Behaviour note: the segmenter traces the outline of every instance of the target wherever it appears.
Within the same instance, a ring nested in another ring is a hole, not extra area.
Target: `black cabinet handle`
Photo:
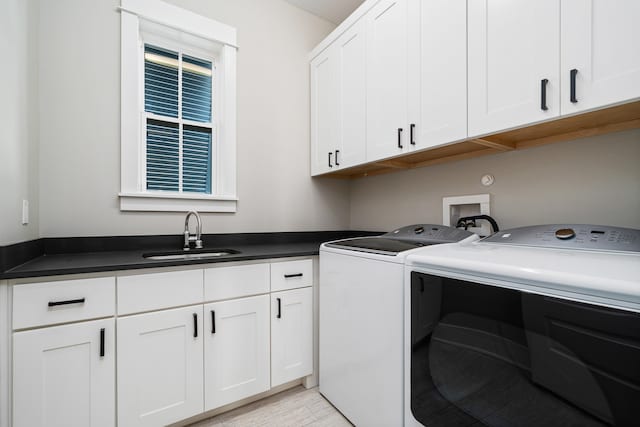
[[[214,334],[216,333],[215,314],[215,312],[213,309],[211,312],[211,316],[212,326],[211,333]]]
[[[328,155],[328,165],[331,169],[332,166],[333,168],[332,161],[331,157],[333,153],[331,152],[329,152]]]
[[[194,332],[193,337],[196,338],[198,337],[198,318],[197,313],[193,313],[194,328]]]
[[[541,109],[545,111],[549,110],[548,109],[547,105],[546,98],[548,79],[542,79],[541,82]]]
[[[340,150],[335,150],[335,164],[336,166],[340,166],[338,159],[338,155],[340,152]]]
[[[302,277],[303,275],[303,273],[298,273],[294,274],[286,274],[285,273],[284,278],[289,278]]]
[[[58,301],[48,302],[48,306],[51,307],[65,305],[77,304],[81,304],[85,303],[85,298],[82,298],[78,299],[68,300],[62,301]]]
[[[572,69],[570,72],[570,101],[573,103],[577,103],[578,101],[576,93],[576,78],[578,73],[578,69]]]
[[[410,124],[410,144],[412,145],[416,145],[416,143],[414,139],[414,132],[416,124]]]
[[[100,333],[100,354],[99,352],[100,357],[104,357],[105,355],[105,328],[101,328]]]
[[[277,302],[278,308],[277,318],[280,319],[281,317],[281,298],[277,298]]]
[[[402,135],[403,128],[398,128],[398,148],[402,149],[403,147],[401,139]]]

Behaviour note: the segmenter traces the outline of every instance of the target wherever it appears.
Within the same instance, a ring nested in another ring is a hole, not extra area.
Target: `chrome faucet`
[[[184,245],[183,249],[186,251],[190,250],[190,243],[195,241],[195,248],[200,250],[203,246],[201,238],[202,227],[202,223],[199,214],[195,211],[189,211],[186,216],[185,220],[184,241]],[[192,215],[196,216],[197,224],[196,232],[195,236],[191,235],[189,229],[189,220]]]

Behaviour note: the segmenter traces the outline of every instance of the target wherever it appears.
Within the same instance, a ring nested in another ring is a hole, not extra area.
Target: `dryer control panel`
[[[482,240],[483,243],[507,244],[552,248],[606,251],[640,252],[640,230],[617,227],[579,224],[560,224],[558,225],[545,225],[524,227],[501,231]]]

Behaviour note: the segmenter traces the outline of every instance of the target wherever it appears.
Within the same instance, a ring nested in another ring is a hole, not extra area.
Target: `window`
[[[146,190],[153,191],[190,192],[204,194],[211,194],[212,118],[212,62],[146,44],[144,48],[144,107],[146,123],[146,168]]]
[[[122,0],[122,178],[120,198],[121,210],[163,211],[183,211],[196,209],[205,212],[236,212],[235,89],[235,29],[163,2],[143,0]]]

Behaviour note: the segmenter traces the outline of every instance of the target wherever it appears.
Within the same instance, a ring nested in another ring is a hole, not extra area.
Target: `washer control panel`
[[[397,229],[383,235],[384,237],[389,238],[416,241],[445,242],[457,242],[474,234],[471,232],[443,225],[425,224],[416,224]]]
[[[561,225],[547,225],[523,227],[499,232],[482,240],[482,242],[504,244],[570,249],[576,249],[600,251],[611,251],[640,252],[640,230],[616,227],[592,225],[563,224]]]

